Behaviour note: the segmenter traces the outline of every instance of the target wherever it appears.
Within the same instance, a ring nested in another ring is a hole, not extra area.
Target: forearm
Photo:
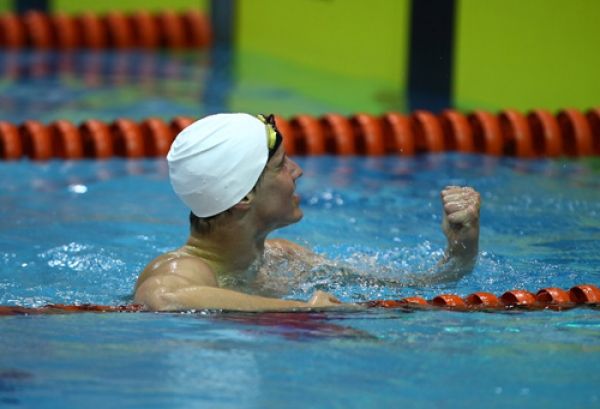
[[[470,265],[474,263],[478,253],[479,243],[478,230],[469,237],[449,237],[447,247],[441,260],[439,261],[438,266],[452,261],[458,265]]]
[[[432,270],[433,274],[427,279],[431,283],[444,283],[458,281],[463,277],[471,273],[476,263],[478,252],[478,237],[472,237],[470,241],[462,241],[452,240],[449,238],[447,247],[443,257],[439,261],[437,267]]]
[[[198,286],[192,286],[170,292],[160,293],[148,298],[144,303],[152,310],[163,311],[174,311],[196,309],[222,310],[235,311],[251,311],[282,310],[312,307],[309,303],[300,301],[277,299],[251,295],[246,294],[222,288]]]

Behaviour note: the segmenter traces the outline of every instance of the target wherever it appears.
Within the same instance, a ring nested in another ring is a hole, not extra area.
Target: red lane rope
[[[7,13],[0,16],[0,38],[2,38],[2,46],[7,48],[16,49],[25,47],[27,40],[27,32],[22,18],[14,13]]]
[[[582,156],[591,155],[593,152],[592,132],[589,124],[585,116],[580,111],[573,109],[566,109],[559,112],[557,117],[564,143],[565,154],[569,156]]]
[[[499,156],[503,155],[504,149],[503,147],[504,143],[498,118],[489,112],[481,110],[477,110],[469,115],[468,120],[473,130],[475,151],[479,153],[482,153],[494,156]]]
[[[531,132],[532,147],[535,156],[557,157],[563,152],[562,145],[561,132],[556,117],[546,110],[538,109],[528,113],[527,119]]]
[[[117,49],[140,48],[157,48],[162,47],[179,49],[190,48],[206,48],[211,46],[213,37],[211,24],[206,15],[197,10],[178,13],[171,10],[166,10],[154,15],[144,11],[128,14],[116,11],[104,15],[88,12],[70,16],[62,13],[47,14],[39,11],[29,11],[23,14],[7,13],[0,15],[0,48],[16,49],[29,47],[39,49],[72,49],[77,48],[98,49],[113,48]]]
[[[444,110],[438,117],[443,130],[444,144],[447,150],[451,150],[468,153],[470,152],[474,152],[474,146],[473,131],[467,118],[460,112],[453,110]]]
[[[440,294],[429,301],[419,297],[410,297],[399,300],[382,300],[370,301],[362,304],[372,308],[399,308],[412,306],[451,309],[459,311],[475,311],[479,310],[492,311],[503,311],[516,308],[533,310],[542,309],[565,310],[584,305],[594,307],[600,307],[600,289],[593,285],[585,284],[572,287],[568,292],[558,288],[547,288],[539,290],[536,294],[523,290],[513,290],[505,292],[499,297],[487,292],[479,292],[471,294],[464,298],[451,294]]]
[[[21,138],[18,129],[14,124],[4,121],[0,121],[0,158],[10,160],[16,160],[21,158],[23,154],[23,148]]]
[[[588,111],[586,117],[590,126],[592,135],[593,143],[592,150],[593,148],[593,154],[597,156],[600,155],[600,108],[596,108]]]
[[[49,160],[53,155],[53,148],[49,131],[41,122],[34,120],[27,120],[19,127],[19,131],[23,145],[25,155],[34,160]]]
[[[93,119],[88,119],[79,126],[80,135],[83,141],[85,157],[90,158],[104,159],[112,156],[114,152],[113,141],[110,129],[104,122]]]
[[[330,113],[325,115],[321,118],[320,123],[323,128],[326,148],[327,153],[341,155],[355,155],[357,152],[354,135],[354,131],[352,125],[348,119],[342,115],[334,113]]]
[[[399,113],[390,112],[383,115],[380,119],[383,133],[386,152],[390,153],[392,152],[401,155],[414,155],[415,151],[415,147],[414,136],[411,128],[409,119],[405,116]]]
[[[284,118],[278,115],[275,115],[275,118],[277,126],[282,135],[285,135],[285,138],[283,138],[283,145],[287,153],[288,152],[295,152],[295,135],[293,130],[289,122]]]
[[[503,131],[504,149],[506,155],[513,156],[517,156],[523,158],[530,158],[534,156],[533,151],[531,131],[526,119],[521,113],[515,110],[509,109],[500,113],[499,117],[502,133]]]
[[[174,136],[170,128],[162,119],[156,118],[148,118],[141,123],[140,127],[143,137],[145,149],[145,156],[150,157],[163,157],[167,155]]]
[[[413,133],[415,137],[415,145],[418,152],[427,152],[436,153],[444,150],[444,139],[442,127],[437,117],[433,113],[422,110],[418,110],[413,112],[410,117]]]
[[[539,290],[536,294],[523,290],[513,290],[505,292],[499,297],[487,292],[479,292],[471,294],[464,298],[451,294],[441,294],[428,301],[420,297],[409,297],[398,300],[377,300],[358,303],[369,308],[401,309],[441,309],[466,312],[473,311],[498,312],[515,309],[532,310],[550,309],[558,311],[567,310],[583,306],[595,308],[600,307],[600,289],[593,285],[584,284],[572,287],[569,291],[552,287]],[[77,305],[51,304],[41,307],[0,306],[0,315],[59,314],[89,312],[103,313],[108,312],[145,312],[146,310],[138,305],[114,306],[93,305],[89,304]]]
[[[308,115],[296,115],[289,120],[276,115],[277,124],[284,135],[284,146],[290,155],[362,155],[373,156],[389,154],[409,155],[447,151],[472,152],[497,156],[505,155],[523,158],[600,155],[600,108],[593,108],[586,113],[573,109],[565,109],[555,115],[545,110],[533,110],[526,115],[514,110],[505,110],[496,115],[480,110],[465,114],[452,110],[445,110],[437,116],[427,111],[416,111],[407,116],[392,111],[378,117],[364,113],[348,116],[330,112],[318,118]],[[181,116],[172,119],[170,123],[158,118],[148,118],[140,122],[121,117],[110,124],[91,118],[76,126],[66,120],[58,120],[47,126],[35,120],[28,120],[19,125],[0,120],[0,160],[17,160],[24,156],[34,160],[46,160],[54,157],[66,159],[93,158],[107,158],[114,155],[131,158],[164,156],[178,133],[193,122],[194,118]]]
[[[294,137],[295,144],[294,145],[295,150],[291,152],[306,155],[321,155],[325,153],[325,141],[323,128],[317,119],[308,115],[297,115],[291,119],[290,123]]]
[[[355,139],[358,153],[371,156],[375,155],[384,155],[385,151],[384,138],[382,126],[379,120],[373,116],[368,114],[355,114],[350,120],[353,130],[354,128]]]
[[[82,138],[80,138],[78,129],[70,121],[62,120],[58,120],[49,125],[49,130],[55,156],[64,159],[78,159],[83,158],[84,151]]]

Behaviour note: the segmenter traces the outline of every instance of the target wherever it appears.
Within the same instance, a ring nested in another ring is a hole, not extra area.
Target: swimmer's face
[[[295,192],[296,186],[295,181],[302,176],[302,169],[293,160],[288,157],[282,143],[268,162],[256,190],[256,201],[258,211],[264,221],[269,224],[271,229],[279,228],[299,221],[303,215],[302,211],[299,206],[300,198]]]

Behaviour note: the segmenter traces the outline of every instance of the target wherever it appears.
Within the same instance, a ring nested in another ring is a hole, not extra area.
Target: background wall
[[[596,0],[507,0],[497,1],[459,0],[457,11],[453,90],[455,106],[461,109],[485,108],[496,109],[509,107],[524,110],[538,107],[553,110],[566,107],[585,109],[600,105],[600,2]]]
[[[86,10],[104,12],[114,9],[130,11],[141,7],[151,10],[199,8],[208,12],[218,5],[220,11],[231,14],[229,26],[215,29],[230,30],[236,46],[235,54],[223,59],[234,66],[232,73],[240,90],[233,98],[233,105],[257,101],[262,104],[277,103],[275,94],[253,92],[256,85],[272,84],[305,95],[307,99],[322,101],[323,109],[334,106],[349,110],[357,109],[350,101],[357,98],[364,102],[360,110],[377,114],[388,110],[405,111],[417,108],[440,110],[440,103],[466,111],[478,108],[493,110],[515,108],[524,111],[534,108],[558,109],[569,107],[585,110],[600,105],[600,0],[380,0],[369,2],[362,0],[147,0],[92,1],[71,0],[0,0],[0,12],[10,10],[24,11],[28,7],[77,13]],[[414,104],[415,91],[427,97]],[[412,80],[419,75],[418,90]]]
[[[324,103],[349,108],[352,97],[371,102],[364,106],[365,111],[380,111],[388,109],[404,110],[405,106],[404,96],[406,92],[409,6],[409,0],[381,0],[374,2],[359,0],[331,1],[299,0],[239,0],[237,6],[236,43],[239,49],[238,62],[238,80],[243,83],[270,82],[320,100]],[[353,84],[351,88],[346,87],[349,79]],[[267,98],[263,103],[269,103]]]
[[[209,0],[137,0],[100,0],[96,1],[92,0],[50,0],[51,10],[59,10],[69,13],[79,13],[83,11],[89,11],[101,13],[105,13],[112,10],[127,11],[133,11],[141,9],[152,11],[161,11],[166,9],[181,10],[187,10],[191,8],[199,8],[206,11]]]

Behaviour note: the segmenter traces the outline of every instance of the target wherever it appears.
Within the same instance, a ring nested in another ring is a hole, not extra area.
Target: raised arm
[[[479,219],[481,200],[479,193],[469,187],[450,186],[441,191],[441,198],[444,210],[442,228],[447,240],[447,247],[444,255],[437,266],[446,265],[461,275],[469,274],[474,266],[478,252],[480,226]]]

